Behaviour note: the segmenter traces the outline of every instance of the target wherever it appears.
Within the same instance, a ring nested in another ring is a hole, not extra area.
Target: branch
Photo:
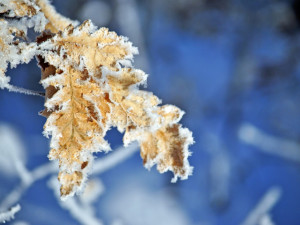
[[[35,169],[31,172],[27,171],[26,174],[27,179],[22,179],[22,174],[20,175],[21,179],[21,184],[12,190],[4,199],[1,203],[0,205],[0,209],[6,208],[14,204],[20,200],[25,191],[37,181],[45,177],[50,174],[55,173],[59,170],[58,169],[57,166],[53,163],[47,163],[43,165],[42,165]],[[23,164],[24,168],[26,167]]]
[[[15,86],[10,84],[6,84],[5,87],[6,89],[7,87],[8,91],[13,92],[29,95],[39,96],[44,98],[45,97],[45,93],[31,90]]]
[[[81,204],[73,198],[70,198],[65,201],[61,201],[60,198],[59,187],[58,189],[59,184],[56,178],[52,177],[49,181],[48,185],[54,192],[60,206],[65,209],[69,211],[73,218],[75,219],[82,224],[87,225],[102,225],[102,222],[97,219],[94,214],[92,207],[87,207]]]
[[[272,221],[271,216],[268,214],[264,215],[261,219],[260,218],[259,225],[275,225]]]
[[[19,211],[20,211],[21,208],[19,204],[17,204],[17,205],[13,207],[9,210],[5,212],[0,213],[0,223],[7,223],[5,222],[9,221],[14,218],[15,214]]]
[[[114,167],[118,164],[124,161],[131,156],[137,151],[139,150],[139,147],[137,142],[134,143],[125,148],[124,147],[120,147],[118,148],[107,156],[102,159],[98,159],[94,164],[93,169],[94,174],[100,174]]]
[[[211,156],[209,171],[210,197],[211,202],[216,209],[221,209],[227,206],[229,199],[229,182],[231,174],[231,170],[230,159],[228,153],[228,151],[226,147],[216,135],[208,133],[202,137],[204,137],[202,141],[205,147],[204,147]]]
[[[0,209],[7,208],[14,204],[20,200],[24,192],[37,181],[51,174],[57,173],[58,169],[57,165],[53,163],[47,163],[38,167],[32,171],[28,171],[27,173],[30,178],[25,181],[23,178],[20,185],[13,189],[5,198],[0,205]],[[109,155],[104,157],[103,159],[96,160],[94,166],[94,170],[95,174],[100,174],[110,169],[120,163],[124,161],[135,153],[139,149],[137,144],[133,144],[128,147],[120,147],[115,151]]]
[[[245,220],[241,225],[255,225],[259,223],[269,212],[274,206],[278,201],[281,196],[281,189],[278,187],[272,187],[272,188],[267,191],[267,192],[256,206],[249,214]]]
[[[50,31],[55,33],[61,30],[62,30],[70,24],[77,25],[78,23],[77,21],[73,21],[63,16],[56,11],[54,7],[50,4],[48,0],[37,0],[36,2],[39,7],[40,7],[42,12],[43,12],[45,17],[47,18],[49,22],[46,26],[46,29],[49,29]]]
[[[244,123],[240,128],[238,132],[238,135],[241,140],[248,144],[252,145],[256,147],[260,150],[264,152],[278,156],[295,162],[300,163],[300,146],[298,143],[285,139],[272,136],[265,133],[260,130],[254,126],[250,124]]]

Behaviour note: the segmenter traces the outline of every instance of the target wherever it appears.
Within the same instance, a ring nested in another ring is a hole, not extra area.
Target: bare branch
[[[246,143],[247,143],[256,147],[260,150],[264,152],[278,156],[283,158],[286,159],[300,163],[300,146],[298,143],[285,139],[278,137],[274,137],[265,133],[254,126],[250,124],[244,123],[240,128],[238,134],[240,139]]]
[[[267,191],[267,192],[262,198],[256,206],[249,214],[243,223],[240,224],[243,225],[254,225],[258,224],[261,219],[267,214],[269,213],[269,212],[274,206],[278,201],[281,196],[281,189],[278,187],[272,187],[272,188]]]

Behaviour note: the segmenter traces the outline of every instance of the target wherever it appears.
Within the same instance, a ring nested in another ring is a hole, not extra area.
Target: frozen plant
[[[146,84],[147,75],[142,71],[132,67],[133,55],[139,53],[126,38],[104,28],[97,29],[89,19],[81,24],[59,15],[47,0],[5,0],[0,2],[0,12],[2,16],[0,20],[0,88],[32,94],[32,92],[17,88],[9,84],[10,79],[5,74],[9,63],[12,68],[21,63],[27,63],[35,56],[38,60],[42,75],[41,83],[45,89],[45,108],[40,114],[48,118],[44,126],[44,135],[51,138],[49,159],[59,161],[59,170],[58,179],[60,183],[60,195],[62,199],[66,198],[80,192],[83,188],[92,164],[94,152],[109,151],[111,146],[104,139],[107,131],[112,127],[116,127],[120,132],[124,132],[123,142],[125,146],[134,141],[138,141],[141,147],[141,155],[146,168],[151,168],[155,163],[159,172],[173,171],[174,175],[172,182],[176,182],[177,178],[186,179],[193,172],[188,160],[189,153],[188,146],[193,143],[192,133],[178,123],[183,115],[183,111],[172,105],[164,105],[160,106],[161,100],[150,92],[139,90],[139,86]],[[30,27],[40,34],[35,42],[28,42],[27,31]]]

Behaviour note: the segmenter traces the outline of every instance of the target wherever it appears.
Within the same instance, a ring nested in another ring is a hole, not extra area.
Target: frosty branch
[[[132,67],[133,55],[139,53],[126,38],[104,28],[97,29],[89,20],[79,25],[77,21],[72,21],[58,14],[47,0],[4,0],[0,5],[0,63],[0,88],[4,89],[17,90],[9,83],[10,79],[6,74],[9,63],[11,68],[23,63],[27,63],[35,56],[38,60],[42,75],[41,83],[45,89],[45,109],[40,113],[48,119],[44,126],[44,135],[51,138],[49,159],[59,161],[59,171],[58,178],[61,186],[60,190],[61,198],[64,199],[81,191],[85,183],[93,161],[93,152],[110,151],[110,146],[105,140],[106,133],[111,127],[115,127],[124,134],[123,141],[125,146],[134,141],[138,141],[141,147],[141,155],[146,168],[151,168],[155,163],[159,172],[173,171],[174,175],[172,181],[176,182],[177,178],[186,179],[192,172],[192,168],[189,164],[188,159],[189,154],[188,147],[194,142],[190,131],[178,124],[183,114],[180,109],[172,105],[160,105],[161,101],[150,92],[139,90],[139,86],[146,84],[147,75],[142,71]],[[32,27],[39,35],[36,40],[32,42],[28,41],[27,32]]]

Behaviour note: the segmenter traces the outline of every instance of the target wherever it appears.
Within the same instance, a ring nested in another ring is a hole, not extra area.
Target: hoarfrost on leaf
[[[34,28],[35,32],[40,32],[44,30],[47,21],[40,9],[35,3],[35,1],[29,1],[25,0],[13,1],[6,0],[1,2],[0,10],[2,17],[0,20],[0,88],[2,89],[6,87],[9,88],[8,84],[11,78],[5,76],[5,75],[9,62],[12,69],[21,63],[28,63],[36,54],[36,48],[37,46],[35,42],[28,42],[27,36],[27,32],[28,28]]]
[[[60,191],[62,200],[82,191],[93,161],[93,152],[109,151],[110,147],[105,138],[106,132],[112,127],[116,127],[120,132],[124,132],[123,143],[127,145],[134,141],[138,141],[141,147],[141,154],[145,167],[149,169],[156,164],[159,172],[173,171],[174,175],[173,182],[178,178],[185,179],[192,173],[192,168],[187,159],[190,154],[188,148],[193,142],[192,133],[178,124],[184,112],[172,105],[160,105],[162,101],[151,92],[140,90],[138,86],[146,84],[147,76],[143,71],[136,69],[132,66],[133,56],[139,52],[127,38],[110,31],[106,28],[98,29],[89,19],[77,27],[77,21],[72,21],[58,14],[47,0],[38,0],[34,1],[20,0],[18,1],[5,1],[0,9],[11,19],[0,19],[1,29],[0,33],[1,61],[0,88],[10,88],[9,79],[5,74],[9,62],[12,68],[20,63],[28,63],[33,56],[37,57],[42,73],[41,82],[46,91],[45,96],[45,108],[40,114],[48,118],[44,126],[44,135],[51,138],[49,159],[59,161],[60,171],[58,177],[61,186]],[[37,31],[43,31],[35,42],[27,42],[27,29],[32,27]]]

